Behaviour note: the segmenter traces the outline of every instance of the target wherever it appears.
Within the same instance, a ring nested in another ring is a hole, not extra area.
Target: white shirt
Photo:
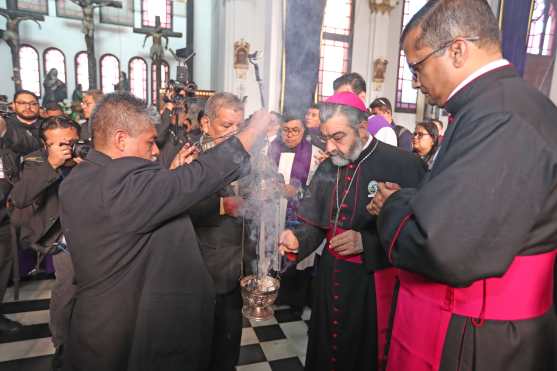
[[[510,64],[509,60],[504,59],[500,59],[489,63],[483,66],[471,74],[456,87],[449,96],[448,101],[459,91],[467,85],[472,81],[482,75],[486,73],[496,69]]]

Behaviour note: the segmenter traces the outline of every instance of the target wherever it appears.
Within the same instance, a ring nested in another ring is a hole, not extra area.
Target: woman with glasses
[[[415,131],[412,136],[412,144],[413,152],[415,153],[426,163],[428,170],[431,170],[439,149],[439,132],[437,126],[431,121],[416,123]]]

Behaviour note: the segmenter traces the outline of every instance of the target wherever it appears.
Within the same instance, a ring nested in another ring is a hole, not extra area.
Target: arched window
[[[143,58],[135,57],[130,59],[128,67],[128,73],[130,84],[130,89],[132,94],[137,97],[147,102],[147,63]]]
[[[86,51],[82,51],[77,53],[75,57],[75,77],[76,85],[81,84],[83,92],[89,90],[89,81],[88,60],[88,56]]]
[[[48,15],[48,0],[17,0],[15,2],[17,10],[32,12],[41,14]],[[8,5],[8,9],[11,7]],[[6,2],[9,4],[9,1]]]
[[[556,24],[556,12],[554,4],[545,0],[535,0],[533,12],[529,30],[527,50],[529,54],[545,56],[551,56],[553,52]]]
[[[151,101],[154,106],[158,100],[158,96],[159,88],[157,87],[156,76],[156,65],[152,63],[152,74],[151,72],[152,80],[152,92]],[[163,89],[166,87],[169,80],[169,64],[165,61],[161,61],[161,84]]]
[[[408,67],[406,57],[402,48],[399,55],[398,71],[396,91],[395,108],[396,111],[405,112],[415,112],[416,108],[417,92],[412,86],[413,76]],[[414,15],[426,4],[428,0],[405,0],[403,6],[402,31]]]
[[[142,27],[154,27],[155,25],[156,16],[159,16],[161,25],[163,28],[172,29],[172,0],[141,0],[141,5]]]
[[[120,64],[118,58],[111,54],[104,54],[100,59],[100,69],[101,89],[104,94],[114,92],[114,85],[119,82]]]
[[[353,11],[354,5],[352,0],[327,0],[324,15],[322,30],[321,52],[318,82],[318,96],[319,100],[325,99],[333,94],[333,84],[334,80],[350,70],[351,62],[352,39],[353,29]]]
[[[41,96],[40,70],[39,63],[39,55],[36,49],[29,45],[22,45],[19,50],[20,75],[22,83],[22,88],[34,92],[37,96]]]
[[[66,84],[67,79],[66,70],[66,66],[65,57],[62,51],[56,48],[47,48],[43,53],[43,60],[44,70],[45,76],[52,68],[56,69],[58,73],[57,77]]]

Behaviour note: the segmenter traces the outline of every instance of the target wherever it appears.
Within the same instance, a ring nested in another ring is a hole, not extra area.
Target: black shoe
[[[21,329],[23,326],[19,323],[11,320],[2,315],[0,315],[0,333],[12,333],[17,331]]]
[[[63,345],[59,345],[56,349],[55,353],[52,359],[52,371],[60,371],[62,370],[63,360],[62,355],[63,357]]]

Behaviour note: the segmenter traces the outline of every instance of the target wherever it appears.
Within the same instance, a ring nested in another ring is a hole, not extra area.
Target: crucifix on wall
[[[15,86],[16,91],[22,90],[20,70],[20,65],[18,56],[20,44],[19,39],[19,23],[28,20],[34,21],[40,27],[39,21],[44,21],[44,16],[40,15],[32,14],[28,12],[19,10],[14,10],[0,9],[0,15],[6,19],[6,30],[0,30],[0,38],[4,40],[8,45],[11,51],[13,74],[12,78]]]
[[[158,89],[160,89],[162,80],[161,73],[162,68],[161,67],[164,56],[164,50],[168,49],[169,37],[182,37],[182,33],[174,32],[170,30],[166,29],[161,26],[160,17],[156,15],[155,22],[155,27],[143,28],[134,28],[134,32],[145,34],[143,46],[144,48],[148,38],[152,37],[152,44],[150,50],[150,57],[153,63],[156,67],[156,85]],[[157,100],[160,101],[161,94],[157,93]],[[165,47],[162,46],[162,39],[165,39]],[[160,102],[156,102],[158,107]]]
[[[122,1],[104,0],[70,0],[81,8],[83,17],[82,22],[82,32],[84,35],[87,49],[89,84],[89,89],[97,89],[96,68],[96,63],[94,43],[94,9],[106,6],[109,7],[122,8]]]

